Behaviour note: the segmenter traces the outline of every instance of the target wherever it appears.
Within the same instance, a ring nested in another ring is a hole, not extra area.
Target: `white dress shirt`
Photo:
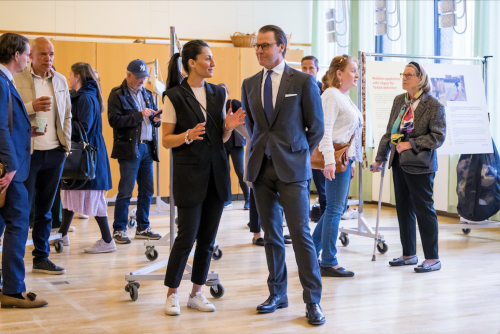
[[[34,150],[38,150],[42,151],[51,150],[59,147],[60,143],[57,134],[56,122],[57,120],[57,104],[54,97],[54,91],[52,81],[53,76],[50,70],[48,76],[44,78],[35,74],[30,64],[31,74],[33,78],[35,93],[35,100],[43,96],[47,96],[52,97],[52,102],[51,109],[47,111],[36,112],[36,118],[47,118],[47,131],[44,136],[35,137],[34,142]]]
[[[273,104],[273,108],[274,110],[275,106],[280,85],[282,77],[285,67],[285,60],[284,60],[278,65],[272,69],[273,73],[271,73],[272,88]],[[264,86],[268,73],[268,69],[264,68],[263,78],[261,86],[261,93],[262,105],[264,108]]]

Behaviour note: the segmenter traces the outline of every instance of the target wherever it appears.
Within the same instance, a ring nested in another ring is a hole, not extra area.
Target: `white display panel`
[[[493,152],[484,87],[482,76],[482,67],[478,65],[457,65],[430,63],[424,65],[431,81],[432,87],[430,94],[437,98],[445,107],[446,112],[447,130],[445,143],[437,151],[438,155],[459,154],[480,154]],[[366,82],[369,100],[375,146],[378,146],[380,139],[387,129],[388,121],[395,96],[405,92],[402,88],[402,80],[399,75],[404,71],[406,62],[389,62],[367,61],[367,78]]]

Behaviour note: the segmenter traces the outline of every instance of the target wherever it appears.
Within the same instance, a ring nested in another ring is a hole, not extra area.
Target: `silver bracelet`
[[[186,132],[185,137],[185,143],[189,145],[190,144],[194,141],[189,139],[188,140],[189,131],[192,129],[188,129]]]

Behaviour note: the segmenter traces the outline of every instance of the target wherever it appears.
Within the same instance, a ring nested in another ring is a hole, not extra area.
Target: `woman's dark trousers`
[[[419,230],[421,238],[425,259],[438,259],[438,226],[437,215],[433,205],[433,188],[435,173],[419,174],[410,174],[406,172],[400,167],[398,158],[399,154],[396,154],[392,167],[396,202],[396,207],[400,230],[400,237],[403,249],[403,256],[409,256],[416,255],[416,221],[418,221]]]
[[[213,177],[213,172],[211,172],[206,196],[204,201],[196,205],[187,207],[177,207],[178,211],[178,234],[176,238],[170,255],[164,284],[170,288],[178,288],[180,284],[190,252],[191,252],[194,242],[197,241],[193,262],[192,276],[191,280],[194,284],[201,285],[205,284],[209,269],[214,248],[215,240],[224,205],[224,201],[220,200]]]

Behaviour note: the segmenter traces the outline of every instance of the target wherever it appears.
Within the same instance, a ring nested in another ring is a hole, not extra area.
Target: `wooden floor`
[[[205,295],[213,302],[217,309],[216,313],[204,313],[186,308],[187,296],[192,284],[184,280],[180,287],[181,315],[177,317],[166,316],[164,312],[166,289],[162,281],[143,282],[139,290],[139,299],[133,303],[125,290],[124,274],[150,264],[144,254],[143,241],[134,241],[129,245],[118,245],[118,252],[94,255],[84,253],[83,249],[99,238],[100,234],[95,220],[73,220],[77,232],[70,233],[71,245],[61,253],[51,253],[50,259],[67,270],[66,275],[54,276],[31,273],[32,261],[30,246],[26,253],[26,284],[28,289],[47,299],[50,306],[34,310],[0,309],[0,333],[272,333],[500,333],[500,229],[476,230],[465,236],[460,229],[440,232],[440,255],[443,270],[427,274],[415,274],[412,267],[390,268],[387,261],[402,254],[398,232],[385,232],[385,238],[390,250],[384,255],[378,255],[376,263],[371,261],[373,239],[351,236],[349,245],[345,248],[338,242],[340,264],[357,275],[353,278],[324,278],[321,304],[327,320],[325,326],[315,327],[306,324],[304,306],[292,245],[287,246],[288,288],[289,307],[270,314],[256,314],[255,307],[267,298],[267,269],[264,249],[251,244],[251,234],[247,227],[248,211],[242,211],[242,202],[233,202],[233,208],[224,212],[217,238],[224,255],[220,261],[212,261],[211,269],[219,273],[226,292],[220,300],[211,298],[208,288],[204,288]],[[383,208],[381,221],[383,226],[396,226],[395,209]],[[152,228],[164,235],[168,230],[168,217],[152,217]],[[366,205],[364,214],[373,225],[377,207]],[[158,261],[168,257],[168,247],[161,247]],[[440,224],[456,223],[454,219],[439,217]],[[418,256],[424,259],[418,238]],[[56,285],[52,284],[66,280],[70,284]],[[355,223],[342,221],[342,225],[346,227]],[[111,206],[109,212],[112,223],[113,210]]]

